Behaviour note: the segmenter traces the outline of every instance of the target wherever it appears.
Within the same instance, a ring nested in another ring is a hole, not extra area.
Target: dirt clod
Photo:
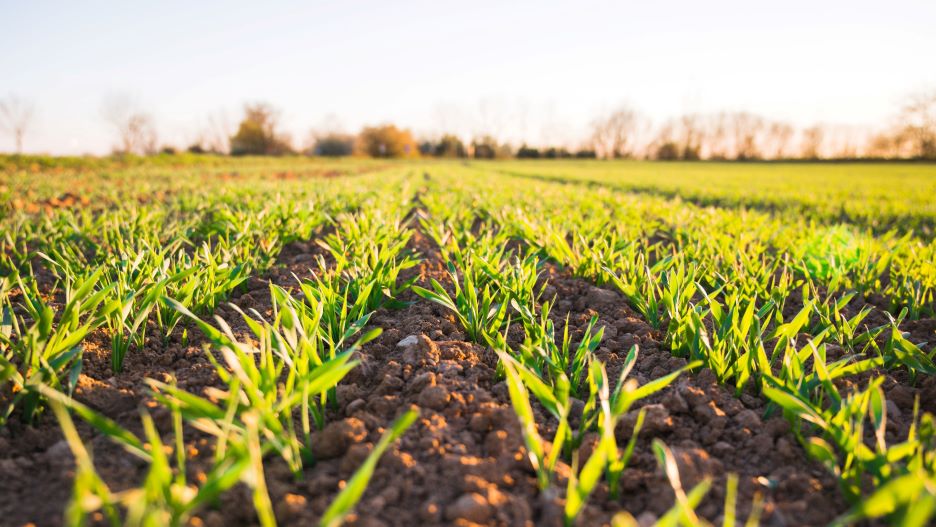
[[[342,456],[353,443],[363,441],[367,435],[367,429],[363,421],[357,418],[352,417],[327,424],[321,432],[313,434],[310,446],[313,454],[318,458],[329,459]]]
[[[423,407],[438,411],[443,410],[448,404],[451,398],[448,388],[443,385],[428,386],[421,392],[418,400],[418,404]]]
[[[456,500],[453,504],[446,508],[446,518],[450,520],[466,520],[475,523],[482,524],[490,519],[493,513],[491,506],[487,501],[484,496],[475,492],[471,492],[463,495]]]

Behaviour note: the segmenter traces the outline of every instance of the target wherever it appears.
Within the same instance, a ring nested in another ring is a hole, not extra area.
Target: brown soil
[[[277,457],[265,462],[269,489],[280,525],[309,525],[321,515],[345,479],[358,467],[386,426],[405,409],[418,406],[421,418],[382,459],[353,519],[357,525],[560,525],[564,490],[540,492],[523,447],[522,438],[503,382],[495,376],[496,358],[488,348],[468,342],[450,313],[407,292],[403,299],[413,303],[403,310],[379,310],[370,321],[385,332],[360,352],[361,363],[339,386],[339,409],[330,413],[327,428],[315,434],[312,447],[319,460],[298,482]],[[766,402],[749,392],[738,396],[717,384],[709,371],[684,376],[648,401],[648,417],[631,464],[622,477],[623,497],[614,501],[603,486],[594,493],[578,524],[605,525],[618,510],[626,509],[643,522],[659,515],[673,505],[673,494],[650,449],[651,439],[660,438],[674,450],[686,488],[708,477],[715,483],[698,513],[715,522],[721,513],[727,473],[740,474],[740,515],[746,515],[755,491],[766,496],[765,525],[823,525],[847,509],[832,476],[805,455],[782,418],[765,418]],[[110,373],[109,342],[103,333],[94,334],[86,345],[85,365],[75,397],[139,433],[139,410],[148,400],[143,379],[177,377],[182,388],[197,393],[219,382],[202,349],[199,331],[188,326],[189,344],[181,346],[181,325],[166,346],[151,336],[145,350],[130,350],[122,375]],[[59,525],[71,490],[73,460],[52,415],[45,415],[35,427],[14,422],[0,433],[0,525]],[[594,287],[555,267],[546,266],[547,296],[559,299],[552,315],[559,324],[570,313],[570,326],[577,341],[594,313],[606,329],[599,355],[614,377],[632,343],[641,347],[633,375],[642,382],[661,376],[685,364],[662,347],[661,337],[636,315],[616,292]],[[294,285],[293,274],[306,277],[320,248],[306,241],[287,246],[269,277],[252,279],[232,299],[232,303],[264,313],[270,310],[267,280],[286,286]],[[115,490],[141,482],[145,467],[79,422],[79,430],[93,449],[97,469]],[[192,525],[256,525],[248,489],[239,486],[214,507],[203,511]],[[409,244],[425,258],[417,269],[421,286],[431,278],[449,282],[439,253],[418,231]],[[192,430],[187,433],[193,471],[212,455],[209,441]],[[913,390],[901,378],[887,391],[901,410],[907,407],[898,390],[908,390],[911,406]],[[223,306],[216,312],[238,331],[247,332],[235,310]],[[151,408],[160,431],[170,431],[167,411]],[[628,440],[636,409],[617,431],[622,445]],[[535,409],[546,436],[556,425]],[[558,489],[563,489],[568,466],[560,465]],[[416,336],[414,345],[398,345],[409,336]]]

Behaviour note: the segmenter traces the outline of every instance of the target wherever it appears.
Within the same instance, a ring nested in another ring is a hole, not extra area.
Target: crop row
[[[676,198],[699,205],[767,211],[788,217],[803,217],[826,225],[847,223],[879,233],[895,230],[902,234],[910,232],[923,239],[932,239],[936,233],[936,209],[932,197],[936,191],[933,166],[928,164],[894,164],[722,163],[643,163],[639,162],[599,163],[580,162],[544,163],[520,162],[491,164],[491,169],[510,175],[578,185],[600,186],[671,199]]]
[[[552,334],[552,327],[533,325],[535,311],[528,293],[492,293],[492,286],[474,283],[493,273],[489,283],[531,283],[532,258],[546,256],[584,278],[620,290],[634,309],[662,334],[673,354],[710,368],[721,382],[741,390],[752,387],[789,418],[806,451],[836,475],[854,508],[838,521],[847,524],[862,518],[887,516],[898,523],[921,525],[934,513],[936,463],[931,415],[914,408],[913,422],[906,438],[890,445],[885,438],[887,410],[879,372],[900,369],[912,379],[936,373],[935,350],[926,351],[899,329],[906,316],[932,315],[931,284],[923,304],[900,305],[896,318],[885,311],[886,323],[868,325],[867,318],[881,310],[867,305],[855,310],[851,300],[878,290],[882,273],[915,265],[899,262],[900,254],[922,266],[916,250],[871,253],[862,261],[875,270],[868,279],[854,267],[817,274],[808,253],[796,252],[795,232],[766,217],[743,212],[694,209],[657,200],[638,199],[599,189],[571,194],[539,183],[531,194],[529,181],[497,177],[498,193],[485,192],[492,179],[457,174],[437,182],[449,192],[430,192],[438,201],[423,200],[444,227],[426,226],[437,242],[450,244],[451,260],[464,266],[451,276],[457,284],[455,299],[444,297],[442,287],[422,294],[457,311],[469,334],[502,348],[504,340],[485,333],[484,327],[498,331],[510,318],[504,305],[511,304],[520,317],[527,337]],[[509,379],[523,383],[560,422],[558,441],[564,438],[562,397],[575,391],[586,376],[593,396],[602,392],[600,377],[584,367],[595,363],[576,354],[547,352],[564,347],[540,339],[525,343],[514,355],[501,355]],[[521,240],[530,250],[507,271],[488,261],[507,240]],[[519,416],[529,415],[520,389],[511,391]],[[472,254],[481,259],[478,272],[465,267]],[[846,379],[865,383],[864,389],[843,389]],[[760,234],[773,234],[769,249],[760,244]],[[860,241],[872,247],[882,241],[868,235]],[[534,460],[536,465],[549,468],[553,459]],[[527,280],[512,278],[526,268]],[[922,245],[905,237],[899,244],[913,244]],[[468,242],[468,249],[457,249],[457,244]],[[548,368],[556,360],[558,371]],[[528,437],[536,427],[527,426]]]
[[[21,227],[8,236],[1,263],[0,399],[3,403],[2,421],[16,417],[30,423],[51,406],[77,463],[73,496],[65,515],[66,525],[84,525],[89,515],[115,525],[184,525],[193,513],[239,483],[252,489],[254,506],[262,526],[276,524],[264,478],[263,459],[279,455],[299,478],[315,461],[309,447],[313,430],[324,428],[328,409],[336,406],[336,384],[357,365],[355,350],[380,332],[366,327],[373,310],[392,305],[409,285],[398,274],[417,262],[404,250],[410,232],[400,223],[408,200],[405,174],[397,172],[364,181],[342,180],[314,189],[299,184],[285,191],[282,185],[217,192],[210,189],[168,200],[93,211],[89,209],[65,210],[51,216],[10,218]],[[70,397],[82,372],[82,341],[95,331],[110,335],[112,369],[119,373],[128,354],[148,346],[164,347],[180,327],[185,342],[189,327],[197,327],[207,338],[206,354],[220,383],[203,394],[190,393],[170,381],[147,380],[150,398],[172,414],[172,431],[158,430],[147,409],[142,411],[142,436]],[[286,243],[312,238],[318,232],[321,250],[312,276],[298,284],[299,296],[271,283],[271,320],[258,312],[240,313],[250,337],[238,336],[226,321],[216,316],[212,326],[203,318],[250,276],[266,273]],[[70,414],[78,416],[148,467],[140,486],[114,492],[95,469],[93,457],[78,434]],[[322,526],[340,524],[362,495],[380,456],[418,417],[408,410],[388,429],[356,473],[348,480],[321,519]],[[210,467],[199,467],[194,477],[186,462],[185,429],[214,437],[214,454]],[[386,192],[402,196],[398,201],[379,200]]]

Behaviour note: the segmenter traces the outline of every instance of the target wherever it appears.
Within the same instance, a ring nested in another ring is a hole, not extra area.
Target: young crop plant
[[[302,281],[300,287],[302,302],[296,309],[303,312],[317,330],[327,345],[327,356],[332,357],[339,353],[349,340],[366,326],[374,309],[368,302],[375,284],[372,280],[361,279],[345,283],[339,275],[329,274]],[[284,304],[295,304],[286,292],[273,287],[274,295],[282,299]]]
[[[881,387],[883,377],[871,379],[866,390],[857,390],[845,397],[841,396],[832,383],[823,383],[831,402],[820,406],[774,381],[763,387],[763,394],[784,411],[799,431],[801,422],[818,429],[819,435],[797,434],[810,456],[821,462],[838,477],[846,497],[855,504],[853,509],[838,521],[844,525],[861,518],[874,518],[886,516],[900,524],[924,525],[936,512],[933,506],[936,495],[933,485],[936,481],[936,434],[931,413],[919,417],[918,401],[914,411],[913,423],[906,441],[895,445],[886,445],[887,406]],[[869,478],[876,490],[870,497],[863,495],[863,482]],[[865,425],[870,425],[874,439],[871,444],[866,443]]]
[[[618,252],[626,245],[620,238],[620,234],[613,230],[608,231],[606,222],[596,222],[586,225],[576,225],[574,230],[568,231],[568,226],[549,221],[539,221],[521,211],[502,221],[517,233],[518,237],[534,247],[539,249],[550,258],[567,268],[576,276],[585,277],[602,283],[607,279],[602,263],[608,261]]]
[[[507,323],[509,298],[493,284],[489,283],[479,288],[477,267],[469,267],[461,280],[453,262],[447,262],[448,270],[454,289],[454,299],[438,281],[431,279],[432,290],[413,285],[413,290],[417,295],[440,305],[452,311],[472,341],[483,343],[491,342],[494,337]]]
[[[696,271],[693,266],[684,264],[682,260],[668,256],[659,260],[651,266],[645,265],[643,254],[638,254],[632,259],[626,256],[618,258],[615,263],[618,272],[608,266],[603,267],[604,273],[620,292],[624,294],[631,306],[640,313],[653,329],[663,329],[664,321],[682,318],[688,310],[689,303],[695,291],[695,281]]]
[[[366,278],[375,282],[366,299],[367,304],[374,307],[385,305],[392,308],[404,306],[397,298],[415,282],[416,277],[400,283],[399,277],[400,273],[417,265],[418,260],[405,248],[413,232],[399,220],[389,220],[379,209],[374,212],[339,215],[336,219],[336,231],[317,241],[320,246],[328,250],[335,262],[333,266],[328,267],[330,272],[350,282]],[[325,270],[325,266],[320,264],[320,269]]]
[[[43,410],[46,398],[38,387],[45,386],[70,393],[76,385],[81,371],[82,346],[81,342],[88,333],[103,323],[107,315],[107,308],[103,303],[109,289],[94,292],[95,286],[103,270],[98,270],[82,282],[75,284],[69,300],[59,312],[44,301],[33,281],[27,286],[22,279],[18,279],[19,289],[23,292],[22,303],[28,317],[17,317],[6,296],[12,283],[7,277],[0,286],[0,307],[3,316],[0,328],[0,425],[4,424],[18,408],[24,421],[31,424]]]
[[[114,373],[122,373],[124,360],[131,346],[134,345],[138,350],[144,348],[146,324],[151,311],[155,308],[163,291],[163,283],[157,283],[136,292],[128,293],[125,297],[111,301],[109,305],[107,324],[111,334],[112,349],[111,354],[111,366]]]
[[[243,444],[229,449],[206,470],[196,483],[188,479],[186,471],[186,459],[181,416],[179,409],[172,406],[173,440],[171,445],[164,444],[150,416],[144,412],[141,417],[145,441],[115,422],[57,391],[44,386],[39,389],[48,398],[77,464],[71,500],[65,512],[64,524],[71,526],[85,525],[98,512],[106,524],[113,526],[146,527],[154,525],[177,527],[187,525],[192,516],[205,506],[216,502],[223,493],[241,482],[251,486],[264,478],[250,462],[250,458]],[[78,433],[69,412],[74,413],[125,450],[128,454],[138,458],[147,465],[146,475],[140,486],[118,491],[112,490],[96,471],[91,453]]]
[[[32,225],[26,217],[16,216],[0,238],[0,276],[7,276],[27,272],[29,262],[33,254],[27,242],[30,234],[21,234],[29,232]]]
[[[548,301],[543,302],[540,308],[538,317],[532,313],[536,306],[523,305],[515,300],[510,303],[520,317],[525,336],[524,341],[515,352],[518,359],[525,365],[548,379],[557,379],[565,375],[570,382],[570,392],[572,396],[579,397],[588,368],[590,359],[598,348],[603,337],[604,327],[595,329],[598,321],[597,315],[591,318],[584,332],[583,337],[573,350],[567,317],[561,340],[557,340],[554,322],[548,317],[553,305]],[[500,347],[506,347],[505,343],[501,342]]]
[[[263,474],[263,456],[275,451],[289,464],[297,478],[302,476],[302,467],[312,461],[308,448],[311,432],[309,412],[322,416],[323,397],[357,362],[350,359],[358,345],[377,335],[373,331],[333,359],[323,361],[313,327],[307,335],[301,316],[289,306],[280,306],[280,317],[275,325],[243,317],[261,343],[259,349],[236,340],[227,325],[217,318],[222,332],[196,318],[171,300],[167,302],[193,319],[221,352],[225,365],[213,361],[228,390],[209,389],[209,399],[195,395],[170,384],[148,379],[156,400],[173,411],[176,463],[174,470],[149,416],[143,415],[146,443],[107,418],[44,386],[40,389],[52,401],[79,466],[69,516],[77,526],[90,513],[101,509],[112,524],[120,524],[119,508],[125,510],[125,525],[148,525],[156,517],[161,525],[184,525],[192,514],[240,481],[253,488],[253,501],[261,526],[274,526],[276,522]],[[110,490],[94,470],[92,460],[73,428],[66,407],[149,464],[148,474],[142,486],[117,493]],[[395,421],[328,508],[321,521],[322,526],[339,526],[362,496],[381,456],[415,421],[419,413],[410,409]],[[186,482],[182,419],[195,428],[216,437],[214,462],[199,486]],[[299,415],[302,439],[296,435],[294,419]]]
[[[898,323],[892,319],[890,326],[886,332],[888,333],[882,353],[886,367],[893,369],[899,366],[905,367],[910,374],[911,382],[915,381],[919,374],[932,375],[936,374],[936,364],[933,357],[936,353],[936,349],[928,353],[924,352],[921,348],[909,340],[898,327]],[[903,318],[903,311],[899,318]]]
[[[859,333],[862,323],[873,310],[865,304],[857,313],[850,317],[845,312],[845,308],[856,295],[856,291],[842,295],[837,301],[830,297],[821,302],[811,302],[816,319],[812,324],[808,331],[812,335],[825,335],[827,339],[850,351],[862,353],[870,346],[884,329],[884,327],[869,329]]]
[[[631,349],[620,377],[612,390],[603,363],[589,356],[588,381],[589,393],[585,402],[578,431],[571,428],[569,417],[571,406],[569,378],[562,372],[552,378],[545,378],[513,356],[501,336],[496,351],[505,372],[510,399],[521,425],[521,430],[540,488],[546,489],[553,481],[556,462],[562,457],[571,461],[573,469],[568,484],[566,500],[566,524],[571,525],[602,478],[606,477],[612,495],[618,495],[620,478],[632,455],[643,420],[643,413],[639,415],[630,440],[623,451],[619,449],[614,432],[617,424],[636,402],[662,390],[684,372],[701,364],[696,362],[642,386],[627,378],[635,363],[638,352],[636,346]],[[534,396],[544,409],[558,421],[558,426],[547,451],[531,406],[530,393]],[[579,471],[577,453],[585,432],[598,431],[600,439],[590,458],[583,463]]]
[[[701,320],[702,316],[696,312],[693,316],[697,334],[690,347],[690,358],[705,360],[721,383],[733,380],[739,393],[751,378],[763,373],[770,373],[770,363],[764,345],[764,336],[766,328],[762,321],[771,319],[771,311],[776,307],[769,301],[758,309],[753,300],[745,302],[737,293],[726,296],[724,304],[717,299],[716,295],[707,293],[700,285],[699,289],[708,305],[707,313],[714,325],[710,335]]]
[[[467,235],[471,241],[469,250],[458,244],[452,244],[452,260],[447,262],[447,268],[454,290],[454,296],[450,295],[443,285],[434,279],[430,280],[432,290],[413,285],[413,291],[421,297],[443,306],[453,312],[470,339],[476,342],[490,344],[496,340],[496,335],[508,325],[510,303],[533,307],[542,292],[536,292],[536,285],[542,270],[542,261],[535,251],[521,258],[508,249],[504,239],[495,234],[487,234],[482,237]]]
[[[360,337],[357,342],[331,357],[323,356],[324,347],[318,326],[304,327],[305,323],[316,321],[301,316],[290,304],[278,305],[276,318],[271,324],[254,312],[255,319],[241,312],[243,319],[257,340],[257,345],[237,340],[230,328],[221,318],[215,317],[220,330],[204,322],[178,303],[167,298],[168,303],[194,321],[220,353],[223,361],[218,362],[210,352],[206,352],[218,376],[227,385],[225,390],[212,389],[207,399],[155,380],[148,381],[157,400],[167,405],[179,407],[186,419],[192,421],[195,427],[218,438],[220,453],[232,437],[246,438],[249,431],[243,417],[249,413],[258,415],[264,445],[279,454],[298,478],[304,463],[312,461],[309,447],[313,421],[320,428],[324,422],[324,410],[337,384],[358,362],[351,358],[359,346],[376,337],[381,331],[372,330]],[[301,426],[298,434],[295,428],[294,418],[298,414]],[[274,302],[282,298],[274,295]]]
[[[439,214],[452,214],[453,210],[447,209],[429,217],[421,217],[419,221],[422,231],[436,244],[444,261],[452,261],[461,266],[468,254],[478,254],[483,257],[489,257],[491,254],[479,254],[479,251],[497,250],[502,253],[509,238],[504,230],[483,227],[478,229],[479,234],[474,233],[472,227],[476,220],[473,209],[466,207],[460,215],[440,218]],[[453,209],[456,213],[460,209]]]
[[[653,443],[653,451],[661,468],[665,473],[676,498],[676,503],[652,525],[656,527],[710,527],[712,524],[697,515],[695,511],[707,494],[711,487],[711,480],[705,479],[687,492],[682,484],[676,459],[671,450],[661,441],[657,439]],[[733,527],[738,525],[737,510],[738,478],[736,474],[729,474],[726,483],[722,526]],[[747,527],[758,527],[765,503],[761,494],[755,493],[749,515],[743,525]],[[628,512],[621,512],[612,519],[612,526],[617,527],[636,527],[640,524]]]

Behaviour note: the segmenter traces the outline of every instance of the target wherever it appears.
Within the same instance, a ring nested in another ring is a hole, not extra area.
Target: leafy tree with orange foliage
[[[364,128],[359,134],[356,147],[358,153],[372,157],[388,158],[395,157],[417,157],[419,153],[418,146],[410,131],[405,129],[400,129],[393,125],[384,125]]]

